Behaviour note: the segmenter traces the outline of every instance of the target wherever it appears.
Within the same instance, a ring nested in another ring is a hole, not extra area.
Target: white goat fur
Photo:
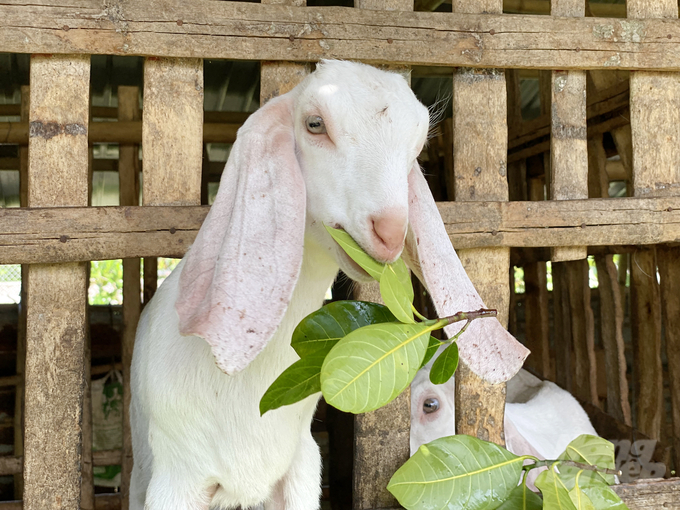
[[[345,228],[366,251],[380,260],[380,239],[375,233],[374,218],[389,214],[390,221],[403,223],[403,240],[408,225],[428,244],[440,246],[453,273],[441,285],[463,295],[437,307],[455,311],[478,308],[482,303],[466,277],[449,242],[416,160],[425,142],[428,129],[428,110],[419,103],[401,76],[356,63],[325,61],[293,91],[273,100],[251,116],[240,130],[226,167],[217,198],[191,250],[145,309],[138,328],[133,360],[131,414],[134,457],[131,491],[132,510],[191,510],[264,504],[267,509],[312,510],[318,507],[320,491],[320,455],[309,430],[318,395],[259,416],[258,404],[266,389],[283,370],[299,358],[290,346],[291,333],[300,320],[319,307],[339,267],[353,279],[366,280],[366,275],[352,263],[324,230],[323,224]],[[517,371],[527,353],[493,320],[487,320],[480,344],[490,346],[481,364],[475,365],[473,349],[460,350],[480,372],[509,377]],[[427,278],[429,265],[442,265],[436,253],[424,258],[417,245],[406,240],[413,267]],[[305,118],[319,115],[329,131],[325,136],[307,131]],[[436,234],[428,235],[434,217]]]

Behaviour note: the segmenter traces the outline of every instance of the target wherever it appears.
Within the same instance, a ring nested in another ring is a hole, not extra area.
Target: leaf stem
[[[476,311],[468,312],[459,312],[453,315],[439,319],[447,321],[447,325],[465,320],[469,322],[475,319],[489,317],[497,317],[497,310],[493,309],[483,309],[483,308]]]
[[[531,468],[549,467],[555,464],[557,465],[562,464],[568,466],[575,467],[579,469],[612,475],[622,476],[622,471],[605,468],[601,468],[597,466],[570,460],[538,460]]]
[[[414,314],[415,315],[422,321],[427,321],[428,319],[424,316],[418,312],[418,311],[412,303],[411,306],[411,307]]]

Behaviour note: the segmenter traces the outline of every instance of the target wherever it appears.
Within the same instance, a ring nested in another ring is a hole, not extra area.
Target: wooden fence
[[[632,425],[623,352],[621,295],[610,253],[632,251],[631,288],[639,430],[650,438],[661,438],[662,405],[661,332],[665,330],[676,448],[680,434],[680,259],[674,245],[680,238],[680,29],[677,0],[627,0],[627,19],[586,17],[586,0],[527,1],[537,13],[550,6],[553,16],[503,14],[502,0],[452,0],[452,13],[414,12],[410,0],[363,0],[354,8],[304,6],[304,0],[286,0],[259,4],[196,0],[189,5],[178,0],[42,2],[36,5],[10,0],[0,5],[0,50],[31,54],[30,91],[23,99],[20,125],[0,124],[0,141],[29,145],[20,150],[22,208],[0,211],[0,264],[23,263],[25,311],[15,383],[25,380],[25,411],[22,415],[20,389],[16,416],[24,419],[24,434],[16,437],[16,457],[0,457],[0,474],[23,473],[23,509],[127,508],[132,455],[127,428],[122,452],[91,452],[86,381],[89,373],[86,303],[87,260],[124,258],[123,367],[126,405],[129,400],[129,367],[140,304],[140,257],[181,256],[192,242],[207,211],[202,205],[202,143],[216,139],[231,141],[241,118],[203,114],[203,58],[261,60],[261,101],[292,89],[319,58],[341,58],[393,66],[454,66],[451,135],[456,179],[448,178],[451,201],[439,204],[450,237],[480,294],[507,324],[512,295],[507,284],[512,248],[550,248],[555,285],[556,379],[585,402],[597,407],[596,366],[584,259],[589,249],[597,254],[603,322],[612,327],[603,333],[607,379],[607,412],[623,425]],[[392,508],[396,503],[383,489],[387,478],[408,454],[408,395],[386,409],[356,418],[356,457],[354,506],[359,509]],[[122,90],[114,131],[90,122],[90,56],[94,54],[145,56],[143,116],[137,102],[138,90]],[[457,374],[458,431],[501,442],[505,385],[489,386],[464,367]],[[109,137],[120,144],[121,207],[89,208],[90,159],[87,143]],[[550,376],[544,256],[526,260],[527,310],[533,330],[526,336],[534,353],[532,369]],[[518,75],[502,69],[545,69],[544,115],[532,123],[522,123],[518,110]],[[680,508],[679,484],[674,480],[620,487],[630,508]],[[633,197],[608,200],[603,132],[611,132]],[[92,465],[122,462],[123,483],[121,495],[94,498]],[[139,206],[137,149],[143,144],[143,204]],[[530,175],[537,160],[547,176],[548,200],[544,200],[543,183]],[[377,439],[394,425],[389,448],[374,454]],[[631,70],[630,79],[618,82],[602,71]],[[593,7],[592,12],[620,16],[620,7]],[[586,70],[591,70],[592,90],[587,96]],[[0,504],[0,508],[22,508],[19,502]],[[505,2],[520,10],[524,2]],[[153,263],[144,267],[153,276]]]

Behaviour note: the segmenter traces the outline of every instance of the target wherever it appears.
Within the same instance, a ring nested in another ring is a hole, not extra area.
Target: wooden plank
[[[526,13],[547,15],[551,14],[551,5],[550,0],[504,0],[504,12],[511,13]],[[589,2],[590,10],[593,16],[602,17],[619,17],[626,18],[626,13],[625,6],[620,4],[615,4],[595,3]]]
[[[25,389],[26,339],[26,306],[20,306],[17,328],[16,373],[19,379],[15,392],[14,423],[14,455],[19,456],[24,454],[24,423]],[[18,148],[19,162],[20,186],[20,207],[28,207],[28,169],[29,165],[28,146]],[[20,120],[28,123],[30,111],[30,86],[21,86],[21,91]],[[26,304],[26,291],[28,276],[28,265],[22,265],[21,270],[22,285],[21,292],[21,302]],[[19,499],[23,498],[23,473],[14,477],[14,498]]]
[[[130,478],[133,464],[133,459],[129,409],[131,400],[130,387],[130,371],[137,325],[141,311],[140,258],[124,258],[123,263],[123,327],[121,347],[122,353],[123,395],[123,434],[121,476],[120,490],[123,509],[127,509],[129,505]],[[121,206],[139,206],[139,145],[119,145],[119,202]],[[137,121],[142,118],[139,104],[139,87],[118,86],[118,109],[119,121]]]
[[[375,411],[356,415],[354,419],[354,456],[352,509],[357,510],[366,510],[398,508],[399,504],[391,493],[385,489],[394,472],[410,457],[410,423],[411,395],[409,387],[388,405]],[[355,0],[355,11],[364,13],[386,11],[413,11],[413,0]],[[355,299],[382,303],[378,281],[359,285],[355,292]],[[410,68],[387,66],[388,70],[402,73],[410,85]]]
[[[680,466],[680,323],[680,268],[679,249],[667,246],[657,246],[658,267],[661,279],[660,284],[663,319],[668,366],[671,403],[672,425],[672,437],[674,453],[674,461],[676,466]]]
[[[680,182],[680,149],[676,146],[680,132],[680,114],[676,111],[680,103],[680,73],[631,73],[630,80],[630,102],[633,166],[634,196],[666,196],[676,193]],[[637,427],[650,438],[659,439],[665,414],[663,400],[663,369],[661,359],[661,306],[655,252],[653,248],[633,253],[631,264],[631,323],[636,367]],[[645,18],[663,18],[677,21],[678,11],[676,0],[629,0],[626,5],[629,18],[637,20]]]
[[[624,310],[618,283],[617,270],[613,260],[613,255],[595,255],[595,260],[597,268],[600,310],[600,331],[604,349],[607,390],[607,412],[619,421],[628,425],[632,425],[629,397],[623,331]],[[589,175],[589,196],[598,198],[609,196],[609,178],[607,174],[606,163],[607,158],[601,137],[588,141]]]
[[[631,251],[630,246],[680,242],[680,197],[642,199],[626,198],[531,202],[440,202],[438,206],[451,241],[456,249],[492,247],[540,247],[579,245],[598,247],[622,246],[622,252]],[[144,207],[118,207],[19,209],[0,209],[0,264],[63,262],[161,256],[182,257],[193,241],[209,209],[205,206],[151,208]]]
[[[551,83],[551,168],[551,199],[556,200],[582,199],[588,197],[587,184],[588,165],[587,158],[586,91],[586,71],[553,71]],[[581,17],[585,16],[585,0],[552,0],[552,16]],[[552,261],[556,262],[582,259],[587,257],[586,246],[552,247]]]
[[[92,465],[97,466],[119,465],[122,461],[122,450],[104,450],[93,452],[92,459]],[[23,467],[23,456],[0,456],[0,476],[4,476],[16,474],[21,474]]]
[[[120,494],[99,494],[95,496],[95,510],[120,510],[121,508]],[[0,501],[0,510],[22,510],[24,507],[21,501]]]
[[[108,143],[139,144],[142,140],[142,123],[139,119],[135,121],[103,122],[90,122],[88,140],[90,144],[97,143]],[[212,123],[206,122],[203,126],[203,143],[233,143],[236,138],[236,134],[242,123]],[[0,122],[0,139],[5,143],[27,145],[29,136],[29,126],[27,122]]]
[[[580,20],[544,16],[414,12],[358,11],[339,7],[294,7],[251,3],[198,0],[188,5],[180,0],[150,0],[146,2],[132,2],[112,7],[94,0],[80,0],[74,16],[74,6],[54,3],[43,5],[14,3],[0,6],[0,19],[4,20],[0,36],[0,46],[4,51],[22,53],[87,53],[121,55],[154,55],[166,57],[315,61],[324,58],[337,58],[389,64],[560,69],[599,69],[680,70],[680,26],[663,20],[635,20],[588,18]]]
[[[144,97],[145,105],[143,121],[144,172],[143,187],[143,205],[200,205],[203,111],[203,62],[199,59],[172,59],[149,57],[145,60],[144,73]]]
[[[453,73],[453,148],[455,200],[461,202],[492,200],[507,201],[509,193],[507,179],[507,95],[504,71],[499,69],[460,68]],[[505,394],[505,384],[491,385],[476,375],[463,362],[456,372],[455,400],[456,404],[456,433],[476,436],[501,445],[505,443],[503,425]],[[498,310],[498,320],[507,328],[510,296],[508,278],[510,251],[506,247],[482,250],[474,249],[457,251],[461,262],[472,282],[487,306]],[[452,9],[456,16],[466,13],[502,13],[502,0],[453,0]]]
[[[619,485],[612,487],[626,504],[630,510],[648,510],[652,508],[661,508],[671,510],[680,510],[680,478],[673,478],[668,480],[641,480],[635,483]]]
[[[27,293],[26,408],[24,470],[24,506],[26,510],[63,509],[77,509],[80,502],[80,449],[83,393],[85,328],[86,324],[86,266],[83,262],[58,265],[36,265],[29,267]],[[87,131],[90,78],[90,56],[50,56],[32,55],[30,77],[31,84],[28,203],[30,207],[88,205]]]

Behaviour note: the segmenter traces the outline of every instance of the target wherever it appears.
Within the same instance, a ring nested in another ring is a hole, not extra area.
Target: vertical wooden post
[[[556,200],[581,199],[588,197],[587,179],[588,175],[586,110],[586,71],[553,71],[551,89],[551,115],[552,119],[551,140],[551,199]],[[585,0],[551,0],[551,15],[556,16],[581,17],[585,15]],[[587,257],[587,247],[559,247],[551,249],[553,262],[583,259]]]
[[[463,68],[455,71],[453,78],[453,128],[455,201],[508,200],[507,165],[507,96],[504,70]],[[491,385],[477,376],[462,363],[456,374],[456,432],[475,436],[504,445],[503,423],[505,399],[505,384]],[[458,254],[468,275],[487,306],[498,310],[498,319],[507,327],[510,294],[508,285],[509,249],[504,248],[460,250]],[[452,0],[453,13],[502,13],[502,0]]]
[[[143,156],[143,205],[200,205],[201,193],[203,119],[203,63],[202,59],[162,58],[149,57],[144,62],[144,101],[142,134]],[[132,280],[133,276],[126,282],[131,293],[139,297],[140,290]],[[127,510],[129,506],[129,486],[122,496],[122,510]],[[139,304],[132,295],[128,304],[135,309],[129,312],[134,313]],[[132,189],[129,182],[125,200],[134,200],[129,193]],[[134,114],[134,104],[130,104],[126,115]],[[131,356],[131,349],[125,356]]]
[[[616,267],[613,261],[613,255],[596,255],[596,261],[599,285],[601,334],[605,356],[605,364],[607,387],[607,412],[618,420],[632,427],[630,404],[628,400],[628,384],[626,376],[626,365],[623,332],[623,321],[624,317],[622,301],[617,279]],[[606,170],[606,156],[601,136],[589,140],[588,144],[589,158],[589,196],[596,198],[608,198],[609,181]]]
[[[680,259],[680,250],[676,247],[661,246],[657,248],[658,266],[661,277],[661,297],[666,346],[671,394],[671,399],[674,460],[676,466],[680,466]]]
[[[145,60],[144,82],[143,144],[144,156],[143,205],[200,205],[203,116],[203,61],[199,59],[162,58],[150,57]]]
[[[640,197],[663,196],[674,194],[671,184],[680,182],[680,109],[680,73],[630,72],[630,105],[632,140],[634,195]],[[660,297],[656,274],[655,249],[644,249],[634,253],[631,260],[631,320],[635,353],[635,372],[637,383],[637,427],[645,434],[652,438],[659,438],[664,414],[662,386]],[[627,13],[629,18],[678,18],[678,9],[676,0],[627,0]],[[661,275],[661,279],[669,279],[673,273],[667,265],[663,264],[666,273]],[[668,352],[669,356],[680,354]]]
[[[545,378],[551,378],[550,357],[549,304],[549,300],[547,284],[547,271],[545,262],[532,262],[524,265],[525,297],[525,330],[527,346],[532,352],[527,361],[529,366],[535,370],[538,375]],[[529,199],[533,201],[544,200],[544,180],[539,178],[530,178],[529,183]]]
[[[121,492],[127,505],[129,496],[130,479],[133,463],[129,409],[130,403],[130,371],[136,330],[141,310],[140,259],[123,259],[123,321],[122,344],[123,400],[123,434],[121,480]],[[119,145],[119,202],[121,206],[139,206],[139,145]],[[141,111],[139,105],[139,87],[121,86],[118,89],[118,121],[137,121],[141,119]]]
[[[28,271],[28,265],[21,265],[21,293],[17,333],[17,348],[16,371],[19,380],[15,388],[14,429],[14,456],[23,456],[24,448],[24,414],[25,392],[26,334],[26,298]],[[28,207],[28,146],[19,146],[20,197],[20,207]],[[20,121],[29,122],[30,96],[30,90],[28,86],[21,86],[21,102]],[[14,498],[18,500],[23,499],[23,473],[14,475]]]
[[[86,263],[30,265],[28,273],[26,352],[26,412],[24,474],[24,510],[78,509],[80,504],[80,452],[84,367],[84,353],[86,318]],[[88,134],[90,67],[90,55],[32,55],[31,68],[28,206],[33,207],[60,206],[86,206],[88,202]]]
[[[385,508],[399,508],[395,498],[385,489],[393,473],[410,457],[410,387],[398,397],[386,406],[375,411],[355,416],[354,424],[355,432],[354,457],[353,509],[358,510],[371,510]],[[413,0],[355,0],[355,7],[359,9],[413,11]],[[382,303],[378,282],[358,286],[355,299]],[[410,84],[410,68],[402,66],[389,66],[389,70],[401,72]]]

